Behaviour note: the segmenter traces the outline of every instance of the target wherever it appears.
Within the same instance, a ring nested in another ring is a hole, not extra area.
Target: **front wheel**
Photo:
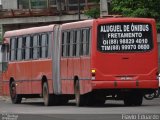
[[[22,99],[22,97],[16,93],[16,84],[13,80],[10,85],[10,95],[12,103],[17,104],[21,103]]]

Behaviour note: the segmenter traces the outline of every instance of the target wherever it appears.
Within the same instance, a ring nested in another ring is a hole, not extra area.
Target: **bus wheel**
[[[136,106],[141,106],[143,101],[143,95],[140,93],[138,93],[134,95],[134,100],[133,105]]]
[[[124,105],[127,106],[133,106],[131,105],[136,106],[141,106],[143,101],[143,95],[141,93],[137,92],[129,92],[131,93],[127,93],[125,96],[124,101]]]
[[[76,80],[74,87],[75,98],[76,102],[76,106],[83,106],[84,104],[84,95],[83,97],[80,93],[80,89],[79,80]]]
[[[49,90],[47,82],[44,82],[43,85],[43,93],[44,105],[46,106],[50,106],[54,104],[52,104],[53,100],[53,95],[51,95],[49,94]]]
[[[66,105],[68,103],[69,99],[62,97],[57,99],[57,103],[60,105]]]
[[[21,103],[22,99],[22,97],[21,96],[16,94],[16,85],[14,81],[12,83],[11,81],[10,88],[10,94],[12,103],[17,104]]]
[[[92,106],[103,106],[105,104],[106,98],[105,94],[104,94],[100,92],[92,92],[88,94],[87,97],[87,105]]]
[[[127,106],[131,106],[132,104],[132,100],[133,102],[131,94],[127,93],[124,98],[124,105]]]

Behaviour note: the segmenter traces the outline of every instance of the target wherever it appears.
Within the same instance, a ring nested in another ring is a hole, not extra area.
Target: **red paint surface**
[[[112,89],[135,88],[146,89],[146,88],[150,89],[154,89],[158,88],[158,81],[156,77],[158,70],[158,58],[157,39],[156,32],[155,23],[152,19],[118,18],[106,18],[108,19],[103,19],[83,21],[82,22],[70,23],[62,25],[62,30],[72,29],[83,28],[90,26],[91,28],[91,52],[89,56],[85,56],[66,58],[60,58],[60,66],[61,86],[62,94],[74,94],[74,83],[73,79],[77,75],[80,81],[81,94],[89,92],[95,89]],[[102,24],[112,23],[113,22],[139,22],[150,23],[152,26],[154,48],[150,52],[120,53],[112,53],[108,54],[97,51],[97,25]],[[41,59],[39,60],[26,61],[18,62],[10,62],[7,71],[3,73],[3,91],[4,95],[9,95],[9,81],[12,76],[17,84],[17,94],[41,94],[42,88],[41,83],[41,79],[44,74],[47,77],[49,81],[48,81],[50,93],[53,93],[53,89],[52,70],[52,59]],[[96,70],[95,76],[95,80],[91,80],[91,68]],[[122,80],[123,76],[131,76],[130,80]],[[17,31],[18,36],[22,31]],[[48,27],[45,27],[45,31],[47,31]],[[7,33],[5,37],[10,35]],[[129,59],[122,59],[127,57]],[[26,34],[23,31],[22,34]]]
[[[96,79],[94,83],[94,79],[92,84],[96,83],[97,84],[96,89],[105,88],[117,88],[113,86],[114,81],[117,81],[118,86],[116,87],[121,88],[137,88],[135,85],[135,81],[139,81],[140,85],[138,88],[157,88],[157,84],[158,60],[158,59],[157,38],[155,25],[155,21],[151,19],[147,20],[148,19],[137,19],[133,18],[133,19],[128,18],[124,19],[118,18],[116,19],[114,18],[106,20],[107,19],[101,19],[93,25],[97,26],[97,24],[105,24],[115,22],[135,22],[150,23],[152,26],[153,40],[153,44],[154,48],[151,51],[147,52],[140,52],[112,53],[102,53],[98,51],[97,50],[97,32],[95,32],[95,37],[93,37],[92,44],[93,42],[92,49],[91,63],[91,68],[94,68],[96,71]],[[131,80],[129,81],[121,80],[121,76],[122,78],[124,76],[131,76]],[[95,31],[97,31],[97,27],[96,26]],[[124,58],[129,58],[127,59],[122,59]]]

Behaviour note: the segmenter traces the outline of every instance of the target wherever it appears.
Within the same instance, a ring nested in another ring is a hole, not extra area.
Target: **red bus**
[[[95,19],[63,24],[61,25],[53,25],[31,28],[12,31],[9,31],[4,34],[4,42],[2,47],[3,55],[3,87],[4,93],[9,94],[9,91],[13,103],[21,103],[22,98],[35,97],[43,97],[44,101],[44,105],[49,106],[47,105],[63,104],[68,102],[68,100],[75,98],[77,107],[78,106],[100,104],[104,104],[107,99],[123,100],[125,105],[129,106],[133,105],[137,106],[141,105],[145,94],[151,94],[158,89],[158,81],[157,77],[158,73],[158,56],[157,39],[155,23],[154,19],[140,18],[106,18],[102,19]]]

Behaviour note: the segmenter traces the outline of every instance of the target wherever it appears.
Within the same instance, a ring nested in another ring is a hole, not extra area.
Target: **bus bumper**
[[[124,89],[122,88],[127,89],[128,87],[128,89],[132,88],[130,89],[135,89],[133,88],[138,89],[136,88],[143,89],[158,89],[158,80],[145,80],[129,81],[105,81],[96,80],[92,81],[92,89]]]

